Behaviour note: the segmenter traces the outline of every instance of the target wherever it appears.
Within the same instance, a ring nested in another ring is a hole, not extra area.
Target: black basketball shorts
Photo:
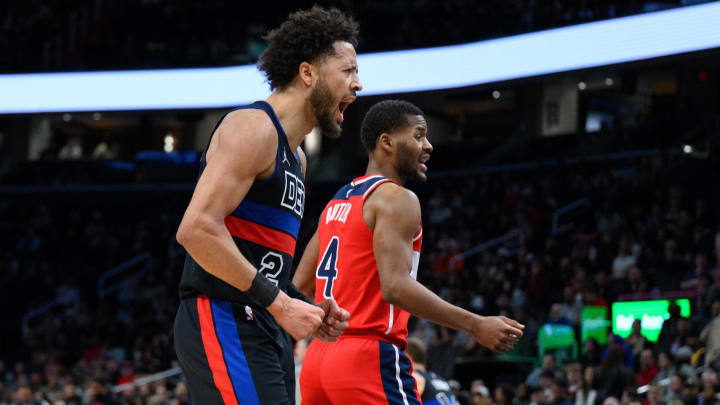
[[[281,330],[273,337],[266,322],[254,313],[250,307],[201,295],[194,298],[186,298],[181,301],[174,325],[175,346],[178,359],[186,378],[191,399],[194,404],[211,405],[215,404],[238,405],[286,405],[295,403],[295,372],[291,337]]]

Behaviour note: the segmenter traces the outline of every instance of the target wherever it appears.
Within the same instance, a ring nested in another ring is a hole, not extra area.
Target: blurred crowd
[[[654,299],[669,291],[691,299],[691,318],[683,318],[673,305],[655,344],[642,337],[639,319],[633,324],[633,332],[626,339],[610,334],[607,347],[590,338],[576,359],[566,355],[562,364],[550,355],[525,379],[496,379],[494,392],[481,381],[474,381],[465,394],[473,403],[527,403],[628,404],[638,400],[645,404],[674,403],[692,404],[715,403],[720,386],[717,380],[720,328],[720,237],[717,215],[710,208],[716,205],[718,195],[700,180],[703,168],[694,177],[675,182],[669,159],[660,155],[614,163],[590,164],[534,170],[528,173],[494,173],[472,178],[449,178],[431,185],[424,200],[424,248],[419,278],[446,299],[481,314],[500,314],[515,318],[526,325],[525,335],[513,354],[517,356],[538,356],[538,331],[545,324],[570,325],[579,339],[581,310],[588,305],[608,307],[617,300]],[[411,334],[427,342],[430,367],[444,377],[452,380],[457,360],[468,361],[491,355],[477,346],[467,334],[419,322]],[[517,231],[506,240],[458,261],[456,255],[510,231]],[[566,204],[586,198],[589,203],[563,215],[553,224],[553,213]],[[639,396],[636,388],[644,386],[648,391]],[[712,167],[706,174],[714,179]]]
[[[12,248],[4,251],[0,271],[1,283],[5,288],[0,301],[4,307],[3,320],[6,324],[0,342],[0,404],[145,404],[188,403],[184,385],[173,379],[113,393],[111,386],[134,381],[136,377],[170,369],[175,361],[170,332],[178,302],[177,290],[183,257],[168,250],[168,242],[174,233],[186,196],[175,198],[171,192],[119,194],[59,198],[55,195],[32,198],[31,202],[6,198],[0,200],[0,223],[2,243]],[[149,258],[116,278],[108,278],[105,291],[115,286],[123,287],[113,293],[100,295],[98,280],[101,274],[145,252]],[[48,310],[26,319],[24,315],[51,302]]]
[[[564,0],[541,1],[537,0],[487,1],[456,0],[439,2],[423,0],[363,1],[314,1],[294,2],[292,7],[283,8],[274,3],[254,3],[251,13],[244,2],[183,0],[80,0],[69,2],[53,2],[42,0],[0,3],[0,69],[5,73],[16,72],[181,67],[237,65],[255,62],[265,46],[262,37],[266,31],[280,23],[287,13],[318,3],[325,6],[336,6],[351,13],[361,23],[360,51],[371,52],[454,44],[486,39],[706,2],[707,0],[653,0],[611,1],[589,0],[574,1]]]
[[[626,340],[611,334],[609,346],[601,346],[591,339],[576,358],[545,356],[538,367],[521,375],[454,386],[465,403],[561,404],[670,403],[698,404],[713,403],[718,387],[716,368],[720,363],[720,239],[716,214],[717,193],[702,176],[676,179],[678,169],[665,154],[640,158],[556,166],[533,170],[436,177],[424,185],[414,186],[423,203],[424,242],[419,279],[445,299],[481,314],[504,314],[526,324],[525,335],[512,355],[538,359],[537,334],[544,323],[569,324],[579,337],[579,313],[585,305],[608,306],[619,298],[654,297],[662,291],[679,290],[692,301],[691,319],[674,312],[664,325],[658,343],[652,344],[640,334],[639,322]],[[180,375],[136,387],[112,388],[176,366],[170,331],[177,306],[177,287],[184,253],[174,242],[174,234],[190,192],[159,190],[152,192],[117,193],[59,197],[55,195],[0,199],[0,241],[5,247],[0,272],[7,293],[0,299],[8,314],[3,317],[16,333],[3,334],[0,344],[0,404],[182,404],[190,401]],[[458,361],[502,359],[478,346],[467,335],[413,319],[410,333],[428,345],[428,364],[439,375],[452,381]],[[98,292],[98,277],[104,272],[144,252],[151,259],[110,280],[122,287],[109,295]],[[309,238],[323,205],[321,187],[311,185],[301,240]],[[511,232],[508,238],[457,261],[457,254]],[[560,208],[583,197],[588,200],[553,223],[553,214]],[[55,305],[29,320],[22,315],[54,299]],[[649,385],[640,397],[636,387]],[[138,272],[147,264],[149,272]]]

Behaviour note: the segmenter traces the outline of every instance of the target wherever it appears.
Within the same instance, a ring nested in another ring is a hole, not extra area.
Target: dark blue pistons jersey
[[[275,170],[269,178],[255,181],[242,201],[233,212],[225,218],[225,224],[239,250],[250,262],[254,267],[282,290],[287,291],[298,232],[303,214],[305,198],[304,176],[297,152],[290,148],[287,137],[271,106],[266,101],[258,101],[252,104],[239,107],[232,111],[240,109],[259,109],[264,111],[272,121],[277,131],[278,141]],[[208,273],[188,254],[185,263],[180,284],[180,298],[191,297],[203,294],[213,298],[249,305],[256,308],[256,303],[236,288]],[[207,146],[201,158],[200,175],[206,166]],[[220,118],[216,125],[213,134],[227,114]]]

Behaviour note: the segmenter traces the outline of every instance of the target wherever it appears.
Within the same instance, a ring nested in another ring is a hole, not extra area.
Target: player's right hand
[[[325,313],[322,309],[314,305],[309,304],[301,300],[291,298],[281,291],[271,305],[267,309],[282,328],[290,334],[296,340],[304,339],[310,337],[318,328],[322,324]]]
[[[503,316],[480,317],[472,326],[471,333],[477,342],[490,349],[497,352],[504,352],[512,349],[519,339],[523,334],[522,330],[524,326],[516,321]]]
[[[322,325],[321,325],[313,336],[314,337],[325,342],[335,342],[348,326],[348,321],[350,317],[349,312],[344,309],[339,307],[334,299],[331,298],[317,304],[326,314]]]

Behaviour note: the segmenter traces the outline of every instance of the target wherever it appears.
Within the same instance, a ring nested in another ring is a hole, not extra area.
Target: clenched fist
[[[322,323],[325,316],[325,311],[321,308],[317,306],[309,304],[301,300],[291,298],[281,291],[271,305],[267,309],[282,328],[290,334],[296,340],[304,339],[313,335]]]
[[[325,316],[323,322],[317,330],[313,337],[326,342],[335,342],[348,326],[348,322],[350,315],[347,311],[339,307],[334,299],[329,299],[317,304],[325,312]]]

